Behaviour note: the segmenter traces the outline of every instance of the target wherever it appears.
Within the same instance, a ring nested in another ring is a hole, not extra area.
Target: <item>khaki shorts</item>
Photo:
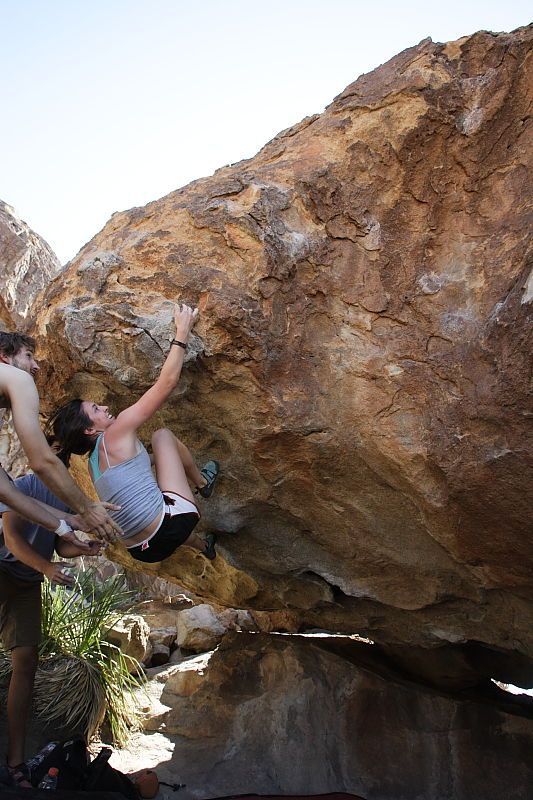
[[[0,636],[4,647],[7,651],[20,646],[38,646],[41,638],[41,581],[30,582],[14,577],[5,569],[0,569]]]

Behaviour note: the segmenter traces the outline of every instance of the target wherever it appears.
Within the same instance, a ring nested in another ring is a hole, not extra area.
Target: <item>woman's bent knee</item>
[[[162,441],[167,441],[170,439],[175,439],[174,434],[167,428],[160,428],[153,433],[151,439],[152,445]]]

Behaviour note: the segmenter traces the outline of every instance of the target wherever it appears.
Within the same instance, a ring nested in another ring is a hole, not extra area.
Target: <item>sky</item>
[[[309,115],[320,112],[350,83],[404,49],[429,36],[435,41],[449,41],[479,30],[510,31],[531,21],[531,4],[522,0],[432,0],[372,0],[185,0],[0,0],[0,198],[14,207],[19,216],[46,239],[64,264],[105,225],[112,213],[145,204],[225,165],[254,155],[272,136]]]

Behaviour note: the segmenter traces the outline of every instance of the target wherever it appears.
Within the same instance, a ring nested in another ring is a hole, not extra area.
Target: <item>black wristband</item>
[[[174,345],[176,345],[181,347],[185,350],[187,348],[187,344],[178,340],[174,339],[171,342],[171,346]]]

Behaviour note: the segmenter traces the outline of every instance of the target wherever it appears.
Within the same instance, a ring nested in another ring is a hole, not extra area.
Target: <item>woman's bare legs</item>
[[[206,480],[197,467],[188,448],[168,429],[164,428],[156,431],[152,437],[152,445],[157,478],[157,482],[162,491],[173,491],[189,500],[196,505],[188,480],[195,486],[205,486]]]
[[[199,470],[189,450],[183,442],[182,442],[170,432],[173,437],[174,437],[183,466],[188,479],[192,483],[194,487],[202,487],[208,482],[203,474]]]
[[[206,540],[197,533],[194,530],[187,539],[183,543],[183,544],[204,552],[206,548]]]
[[[157,483],[162,491],[174,492],[192,503],[196,506],[192,491],[189,485],[188,479],[196,486],[202,486],[207,482],[198,469],[188,448],[168,429],[159,429],[152,435],[152,443]],[[184,544],[204,552],[206,547],[206,541],[194,531],[193,531]]]

